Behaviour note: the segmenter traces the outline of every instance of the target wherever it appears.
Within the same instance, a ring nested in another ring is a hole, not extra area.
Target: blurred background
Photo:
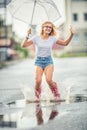
[[[62,129],[60,128],[66,129],[75,130],[75,128],[81,130],[87,130],[87,101],[87,86],[87,31],[87,0],[53,0],[57,6],[59,10],[61,15],[60,19],[54,23],[58,28],[58,37],[64,39],[68,37],[70,32],[69,31],[69,25],[73,25],[75,29],[75,34],[69,45],[67,46],[53,45],[53,56],[55,57],[55,72],[54,79],[58,82],[59,88],[60,93],[62,98],[66,99],[66,103],[69,104],[69,102],[80,102],[75,104],[66,105],[58,106],[59,118],[61,120],[54,120],[57,121],[57,125],[56,122],[50,126],[54,129],[57,129],[52,127],[53,126],[58,126],[57,128]],[[12,17],[7,8],[7,6],[12,0],[0,0],[0,126],[0,130],[5,129],[5,130],[13,128],[27,128],[32,125],[35,127],[36,119],[34,111],[36,108],[36,106],[29,104],[32,106],[25,105],[23,101],[19,101],[22,99],[31,99],[34,95],[34,89],[32,87],[34,83],[33,74],[33,59],[35,55],[35,50],[34,46],[30,46],[30,47],[25,49],[21,48],[21,44],[27,34],[27,30],[31,27],[27,24]],[[44,79],[42,85],[44,89],[43,90],[42,97],[50,97],[50,92]],[[30,35],[35,35],[38,31],[38,26],[33,24],[32,29],[32,34]],[[48,106],[48,111],[43,111],[46,112],[44,118],[48,121],[48,115],[51,109],[50,110]],[[24,120],[22,120],[21,115],[22,113],[26,115],[31,118],[27,118]],[[2,68],[11,64],[18,63],[16,62],[20,63],[3,69]],[[48,94],[48,96],[45,95],[46,91]],[[51,129],[49,126],[45,128]],[[24,62],[19,62],[22,60]],[[83,102],[85,103],[80,103]],[[47,123],[50,124],[52,123]]]
[[[74,57],[81,56],[79,57],[86,56],[87,56],[87,0],[60,0],[62,1],[57,0],[53,0],[57,6],[61,14],[61,18],[54,24],[58,27],[58,33],[60,38],[64,39],[65,37],[66,39],[69,34],[69,26],[72,25],[75,27],[76,32],[70,44],[66,47],[58,45],[54,45],[53,48],[53,56],[58,57]],[[34,50],[35,52],[34,46],[29,47],[31,48],[23,49],[21,48],[21,44],[27,33],[27,31],[29,27],[30,26],[26,24],[13,18],[10,14],[6,7],[7,7],[7,4],[12,1],[10,0],[0,0],[0,68],[2,68],[6,62],[10,62],[16,60],[23,59],[28,57],[33,58],[34,56]],[[33,28],[32,35],[34,35],[37,31],[37,25],[35,25],[31,28]]]

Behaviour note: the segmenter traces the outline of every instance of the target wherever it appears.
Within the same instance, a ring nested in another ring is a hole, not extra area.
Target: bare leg
[[[40,66],[36,66],[35,71],[35,94],[36,100],[39,100],[41,93],[41,84],[42,80],[43,70]]]
[[[48,84],[53,94],[55,99],[59,99],[60,97],[60,93],[59,95],[57,84],[52,80],[53,74],[53,69],[54,71],[53,65],[48,65],[45,69],[44,71],[46,79],[46,81]]]

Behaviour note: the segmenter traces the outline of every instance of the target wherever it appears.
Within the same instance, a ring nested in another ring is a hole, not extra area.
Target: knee
[[[42,79],[40,78],[36,78],[35,82],[36,80],[36,84],[41,84]]]
[[[48,78],[46,78],[46,83],[47,81],[48,85],[51,85],[52,84],[52,80]]]
[[[46,81],[50,87],[52,87],[57,86],[56,82],[55,82],[50,79],[46,79]]]

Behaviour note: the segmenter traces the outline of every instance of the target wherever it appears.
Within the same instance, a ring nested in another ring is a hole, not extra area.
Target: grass
[[[56,54],[54,54],[54,57],[64,58],[71,57],[87,57],[87,53],[64,53],[60,55]]]

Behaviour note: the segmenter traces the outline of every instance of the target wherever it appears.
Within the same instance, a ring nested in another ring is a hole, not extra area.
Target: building
[[[69,52],[87,52],[87,0],[65,0],[66,14],[66,29],[64,30],[67,30],[67,26],[68,28],[71,23],[75,28],[76,32],[75,30],[75,34],[70,44],[66,47],[66,51]]]
[[[12,23],[11,25],[7,25],[6,23],[7,17],[7,12],[6,5],[12,0],[0,0],[0,63],[3,62],[3,61],[8,59],[8,57],[10,57],[14,55],[15,53],[15,52],[12,47],[12,43],[13,45],[14,43],[13,44],[11,39],[13,35],[12,28]]]

